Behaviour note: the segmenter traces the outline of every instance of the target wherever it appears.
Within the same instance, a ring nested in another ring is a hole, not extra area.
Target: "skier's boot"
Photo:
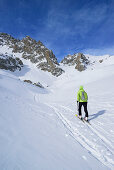
[[[79,119],[83,120],[82,116],[80,115],[79,114]]]
[[[88,122],[88,117],[85,117],[84,120]]]

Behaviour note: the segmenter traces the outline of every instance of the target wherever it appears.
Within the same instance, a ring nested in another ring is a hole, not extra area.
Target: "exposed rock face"
[[[6,45],[8,45],[11,49],[12,45],[13,44],[14,44],[20,41],[14,38],[10,35],[5,33],[0,33],[0,45],[3,45],[1,46]]]
[[[103,62],[103,59],[98,61],[101,63]]]
[[[31,62],[36,64],[39,69],[50,72],[55,76],[59,76],[60,75],[64,72],[59,66],[59,64],[55,56],[52,51],[46,48],[41,41],[37,41],[28,36],[27,36],[21,40],[16,39],[9,35],[4,33],[0,33],[0,45],[6,45],[10,47],[8,48],[12,48],[12,52],[15,53],[22,53],[22,57],[25,59],[29,59]]]
[[[14,58],[12,54],[11,56],[0,54],[0,69],[3,69],[13,71],[13,72],[18,69],[20,71],[23,66],[23,62],[18,58]]]
[[[79,71],[84,71],[87,67],[88,63],[89,65],[89,60],[81,53],[77,53],[79,54],[69,55],[68,55],[60,62],[66,65],[73,66],[71,65],[75,65],[75,69],[77,69]]]
[[[36,83],[34,83],[30,80],[24,80],[24,82],[34,85],[41,88],[44,88],[42,84],[40,82]]]

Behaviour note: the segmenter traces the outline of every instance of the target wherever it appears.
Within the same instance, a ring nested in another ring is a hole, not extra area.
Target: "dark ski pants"
[[[88,117],[87,104],[87,102],[79,102],[79,115],[81,116],[82,115],[81,111],[82,105],[84,107],[85,117]]]

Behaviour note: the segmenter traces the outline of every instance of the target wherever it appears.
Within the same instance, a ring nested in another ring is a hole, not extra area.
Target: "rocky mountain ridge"
[[[75,70],[76,69],[79,71],[84,71],[87,67],[87,66],[90,62],[85,56],[85,55],[81,53],[76,53],[78,54],[68,55],[60,62],[64,64],[64,65],[75,66]]]
[[[21,54],[21,57],[27,60],[29,60],[33,63],[36,64],[36,67],[44,71],[48,71],[49,72],[53,75],[58,77],[59,76],[64,72],[57,60],[57,59],[52,50],[50,50],[44,46],[44,45],[41,41],[37,41],[33,39],[29,36],[27,36],[21,40],[13,38],[11,35],[4,33],[0,33],[0,47],[2,47],[6,46],[10,49],[11,49],[13,54],[14,54],[19,53]],[[89,59],[83,54],[82,53],[78,53],[76,54],[70,55],[70,54],[65,57],[61,62],[64,65],[73,66],[79,71],[84,71],[90,63]],[[20,65],[17,67],[17,64],[14,68],[19,68],[21,69]],[[3,53],[1,56],[5,56],[7,55]],[[15,62],[9,62],[9,63],[13,64]],[[2,67],[0,68],[6,68],[4,67],[0,66]],[[10,58],[11,56],[9,56],[9,60]],[[13,57],[13,55],[12,54],[12,59]],[[8,61],[6,61],[7,64]],[[16,60],[15,63],[17,63]],[[7,68],[9,68],[8,66]],[[16,69],[12,69],[14,70]],[[5,64],[5,61],[4,62]],[[10,70],[11,72],[11,69]]]
[[[59,66],[59,64],[56,57],[55,56],[52,51],[45,47],[41,41],[37,41],[28,36],[27,36],[21,40],[13,38],[12,36],[5,33],[0,33],[0,46],[5,46],[5,45],[12,49],[12,52],[15,53],[20,53],[22,54],[22,58],[27,59],[28,59],[33,63],[37,64],[37,67],[44,71],[47,71],[53,73],[51,74],[55,76],[59,76],[64,72]]]

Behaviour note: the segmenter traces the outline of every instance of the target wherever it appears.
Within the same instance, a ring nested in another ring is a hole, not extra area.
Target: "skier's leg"
[[[87,106],[87,102],[84,102],[83,104],[85,113],[85,117],[89,118],[88,117],[88,113]]]
[[[79,102],[79,116],[82,116],[81,110],[82,104],[82,102]]]

